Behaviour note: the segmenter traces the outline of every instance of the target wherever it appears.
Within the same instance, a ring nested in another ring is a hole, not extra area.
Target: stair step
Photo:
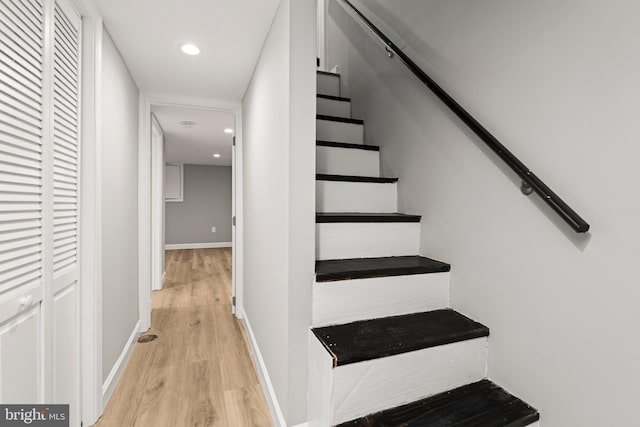
[[[364,121],[360,119],[356,119],[344,117],[334,116],[322,115],[318,114],[316,117],[317,120],[322,120],[335,122],[346,123],[361,125],[363,125]]]
[[[361,176],[380,177],[380,153],[378,147],[372,147],[375,149],[369,149],[365,148],[355,149],[355,147],[366,147],[368,146],[354,144],[332,143],[317,142],[316,147],[316,173],[323,175]]]
[[[340,96],[340,75],[332,73],[317,71],[317,93],[326,95],[335,96]]]
[[[380,151],[380,147],[373,145],[355,144],[338,142],[328,141],[321,141],[320,140],[316,141],[316,146],[330,147],[365,150],[374,151]]]
[[[403,223],[405,222],[418,223],[422,220],[420,215],[413,215],[398,213],[316,213],[316,223]]]
[[[449,272],[451,268],[449,264],[428,258],[419,256],[404,256],[398,257],[359,258],[353,259],[332,260],[320,261],[316,261],[316,281],[321,282],[395,276]]]
[[[338,96],[323,94],[317,94],[318,99],[319,98],[336,101],[347,102],[351,102],[351,99],[349,98]]]
[[[359,178],[336,175],[325,175],[316,180],[316,212],[358,212],[381,213],[394,213],[398,211],[397,188],[398,184],[392,179],[365,177]]]
[[[414,402],[340,424],[338,427],[387,427],[392,426],[415,427],[439,427],[443,426],[460,427],[522,427],[531,425],[539,420],[539,412],[524,402],[488,380],[483,380],[472,384],[467,385]]]
[[[316,115],[316,139],[326,141],[343,142],[357,144],[364,144],[364,125],[362,120],[352,119],[344,117]]]
[[[376,177],[358,176],[340,175],[320,174],[316,174],[316,180],[319,181],[347,182],[355,182],[378,183],[396,183],[398,180],[398,178],[390,177]]]
[[[405,217],[398,216],[386,217],[365,214],[358,216],[347,214],[333,214],[334,216],[321,217],[316,224],[316,260],[327,260],[374,257],[407,256],[419,253],[420,245],[421,225],[418,217],[413,216]]]
[[[317,74],[322,75],[329,76],[340,77],[340,75],[339,73],[335,73],[321,70],[316,70]]]
[[[449,291],[450,265],[441,262],[418,256],[401,256],[397,257],[359,258],[316,261],[316,277],[313,292],[312,326],[316,327],[348,323],[363,320],[436,310],[450,307],[449,302]]]
[[[334,117],[351,118],[351,104],[350,99],[338,96],[319,94],[318,93],[316,101],[316,111],[317,115],[324,116]]]
[[[332,356],[334,367],[406,353],[428,348],[489,336],[489,329],[483,325],[470,319],[451,309],[444,309],[427,312],[369,320],[359,321],[346,324],[315,328],[311,330]]]

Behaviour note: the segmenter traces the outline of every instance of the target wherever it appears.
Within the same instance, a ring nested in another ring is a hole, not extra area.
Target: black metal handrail
[[[385,45],[385,49],[390,57],[397,55],[412,73],[420,80],[495,153],[523,180],[522,192],[527,195],[535,192],[567,223],[578,233],[586,233],[589,229],[589,224],[579,215],[526,166],[444,90],[379,29],[348,0],[343,0],[361,19],[365,24]]]

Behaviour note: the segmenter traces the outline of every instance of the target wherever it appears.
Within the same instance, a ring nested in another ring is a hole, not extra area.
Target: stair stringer
[[[449,286],[450,272],[415,274],[397,276],[380,277],[322,282],[315,282],[313,288],[313,295],[312,326],[316,327],[362,320],[434,310],[449,307]]]
[[[485,378],[487,374],[487,353],[488,341],[486,337],[452,343],[382,358],[333,367],[333,358],[320,342],[310,333],[310,416],[309,425],[321,427],[331,426],[383,410],[411,402]]]

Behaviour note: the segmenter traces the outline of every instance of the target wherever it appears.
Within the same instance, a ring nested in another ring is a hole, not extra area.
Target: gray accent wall
[[[165,202],[165,224],[166,244],[222,243],[232,241],[232,168],[227,166],[193,165],[184,165],[183,202]],[[216,227],[216,233],[211,232],[212,227]]]
[[[105,30],[102,52],[102,67],[101,140],[102,222],[102,344],[102,379],[106,379],[123,351],[138,322],[138,185],[138,89],[110,36]]]

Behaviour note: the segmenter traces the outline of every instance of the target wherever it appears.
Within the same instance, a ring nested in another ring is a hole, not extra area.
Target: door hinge
[[[232,299],[232,304],[235,308],[236,304],[236,296],[233,296]]]
[[[233,216],[232,219],[232,225],[235,226],[236,226],[236,216]]]
[[[236,138],[237,137],[233,136],[232,145],[235,146],[236,144]]]

